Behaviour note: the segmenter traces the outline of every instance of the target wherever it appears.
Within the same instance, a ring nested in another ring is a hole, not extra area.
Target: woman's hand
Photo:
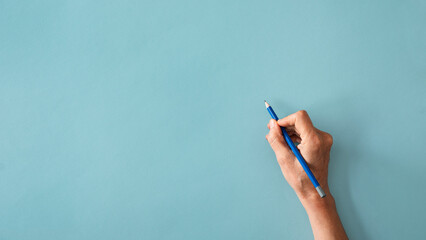
[[[327,181],[330,150],[333,143],[332,135],[319,130],[314,127],[306,111],[302,110],[297,112],[277,121],[271,119],[268,125],[270,132],[266,137],[275,153],[279,164],[286,180],[295,191],[300,199],[320,197],[295,156],[285,141],[280,126],[285,127],[287,132],[297,147],[315,176],[328,196],[330,193]]]
[[[271,119],[268,125],[270,132],[265,136],[276,155],[276,157],[285,178],[296,193],[305,209],[308,214],[315,239],[325,239],[329,240],[336,239],[348,239],[338,215],[334,199],[330,192],[327,181],[330,152],[333,141],[332,136],[325,132],[319,130],[314,127],[306,111],[302,110],[297,112],[277,121]],[[287,132],[297,147],[315,176],[327,195],[325,198],[320,198],[316,190],[293,153],[285,141],[280,126],[285,127]]]

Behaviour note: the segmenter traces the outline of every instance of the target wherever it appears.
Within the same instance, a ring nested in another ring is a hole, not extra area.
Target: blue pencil
[[[317,180],[311,171],[306,162],[293,142],[286,131],[284,127],[281,127],[282,132],[285,140],[292,151],[296,157],[311,181],[319,194],[321,198],[324,198],[326,195],[324,191],[319,184]],[[272,118],[278,121],[279,119],[270,105],[265,101],[265,105],[268,111]]]

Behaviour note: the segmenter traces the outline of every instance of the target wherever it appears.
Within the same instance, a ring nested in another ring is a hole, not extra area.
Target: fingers
[[[301,141],[300,137],[299,137],[296,135],[291,135],[290,137],[293,142],[296,143],[301,143]]]
[[[270,131],[266,137],[271,147],[275,153],[278,159],[286,159],[291,157],[292,155],[291,151],[288,147],[283,137],[282,132],[280,127],[274,119],[271,119],[268,125]]]
[[[289,136],[295,135],[298,136],[300,135],[295,131],[294,130],[290,130],[287,128],[285,128],[285,129]]]
[[[293,139],[293,137],[296,139],[300,139],[300,137],[296,130],[295,131],[294,127],[286,127],[285,129],[289,136]],[[270,124],[268,122],[267,126],[269,130],[270,128]]]
[[[299,134],[301,138],[307,134],[308,134],[315,130],[315,129],[308,114],[305,110],[301,110],[286,117],[282,119],[278,120],[278,124],[289,129],[293,130]]]
[[[300,143],[301,141],[301,139],[299,135],[295,130],[294,127],[287,127],[286,130],[289,136],[294,143]],[[268,122],[267,126],[269,130],[270,128],[270,124]]]

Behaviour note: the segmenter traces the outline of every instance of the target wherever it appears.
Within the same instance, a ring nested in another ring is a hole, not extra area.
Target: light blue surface
[[[426,165],[426,1],[420,1],[74,1],[0,1],[0,239],[311,239],[312,235],[306,214],[283,177],[265,138],[269,117],[262,102],[266,97],[280,117],[302,109],[307,109],[317,127],[331,133],[335,140],[330,163],[330,183],[344,225],[351,239],[422,239],[426,234],[426,191],[424,186]]]

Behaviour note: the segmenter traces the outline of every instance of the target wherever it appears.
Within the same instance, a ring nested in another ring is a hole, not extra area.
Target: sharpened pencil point
[[[266,102],[266,100],[263,100],[265,101],[265,104],[265,105],[267,109],[270,105]]]

